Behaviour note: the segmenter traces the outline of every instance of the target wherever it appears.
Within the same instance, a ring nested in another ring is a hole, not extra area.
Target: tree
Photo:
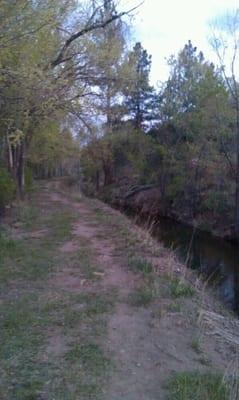
[[[229,106],[227,93],[219,72],[215,68],[213,64],[206,61],[202,53],[189,41],[179,53],[177,57],[172,56],[168,61],[171,68],[168,81],[163,85],[160,96],[160,121],[158,139],[170,152],[171,166],[167,169],[171,175],[169,192],[174,202],[180,203],[182,207],[190,210],[191,218],[195,217],[202,207],[204,195],[210,182],[211,190],[217,186],[218,177],[216,172],[225,155],[220,152],[222,135],[228,130],[229,122]]]
[[[128,112],[129,118],[133,119],[134,127],[140,129],[144,126],[147,121],[154,119],[154,109],[156,104],[154,91],[149,82],[149,77],[151,65],[151,57],[143,47],[139,41],[134,47],[133,50],[128,54],[127,67],[130,72],[129,82],[124,91],[125,99],[125,105]]]
[[[234,128],[236,139],[236,150],[235,173],[235,233],[238,239],[239,237],[239,85],[238,78],[236,74],[239,66],[239,9],[236,9],[230,12],[212,22],[212,34],[210,42],[218,58],[224,79],[231,98],[231,102],[234,112]]]
[[[1,110],[0,116],[4,140],[5,151],[8,155],[8,167],[18,185],[19,193],[24,190],[24,170],[28,152],[32,138],[43,121],[59,119],[63,122],[67,115],[71,113],[81,116],[88,103],[87,98],[98,95],[96,85],[100,77],[95,75],[96,70],[92,64],[91,49],[91,35],[94,31],[103,29],[127,13],[123,12],[118,14],[115,12],[108,15],[102,12],[105,2],[98,2],[94,10],[71,0],[44,0],[30,1],[20,0],[16,2],[1,2],[1,8],[2,16],[0,30],[1,43],[0,50],[0,70],[1,88],[0,92]]]
[[[96,80],[95,82],[98,87],[99,93],[98,100],[98,112],[105,118],[106,126],[106,130],[111,131],[113,126],[116,123],[117,117],[116,109],[120,101],[120,92],[122,91],[123,79],[121,71],[121,66],[124,60],[125,50],[126,32],[127,26],[119,19],[114,21],[103,30],[99,32],[95,32],[92,36],[92,49],[91,54],[93,59],[91,61],[94,66]],[[111,0],[105,0],[103,9],[102,10],[102,16],[106,19],[112,17],[117,14],[115,1]]]

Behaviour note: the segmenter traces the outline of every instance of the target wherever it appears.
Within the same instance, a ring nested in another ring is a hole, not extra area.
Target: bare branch
[[[97,29],[102,29],[113,22],[123,17],[124,16],[129,14],[136,10],[139,6],[140,8],[141,2],[140,4],[130,10],[113,15],[109,18],[104,21],[100,22],[96,22],[89,25],[89,20],[85,27],[79,31],[71,35],[66,41],[55,60],[51,62],[51,67],[54,68],[59,65],[66,61],[65,56],[66,52],[73,42],[86,34],[91,32]]]

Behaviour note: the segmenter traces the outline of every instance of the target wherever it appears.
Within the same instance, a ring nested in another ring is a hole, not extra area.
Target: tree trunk
[[[100,177],[99,170],[97,170],[96,173],[96,191],[98,192],[99,191],[100,183]]]
[[[235,233],[237,238],[239,238],[239,104],[237,104],[236,109],[237,116],[236,117],[236,121],[237,139],[237,143],[236,150],[237,148],[236,159],[236,178],[235,197]]]
[[[111,96],[109,84],[107,88],[106,99],[106,112],[107,122],[107,126],[109,130],[112,128],[112,124],[111,107]]]
[[[25,183],[25,145],[24,140],[19,146],[19,156],[17,168],[17,180],[19,193],[21,197],[22,197],[24,193]]]
[[[104,176],[104,186],[105,186],[109,185],[113,183],[113,173],[111,165],[104,164],[106,165],[103,166]]]

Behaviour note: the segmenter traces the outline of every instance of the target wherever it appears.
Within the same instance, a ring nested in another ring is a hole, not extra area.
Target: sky
[[[179,50],[183,48],[186,43],[191,40],[193,45],[203,52],[206,59],[216,63],[216,58],[208,43],[209,27],[209,21],[228,10],[238,8],[239,6],[239,0],[144,0],[144,3],[135,12],[135,16],[133,22],[134,27],[132,32],[134,41],[141,41],[143,47],[147,49],[148,53],[152,55],[151,81],[154,85],[158,81],[166,81],[168,74],[168,70],[166,60],[171,54],[177,54]],[[128,7],[137,4],[137,0],[129,0],[124,2]]]

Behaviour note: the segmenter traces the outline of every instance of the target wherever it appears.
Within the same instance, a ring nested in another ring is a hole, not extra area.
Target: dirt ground
[[[28,294],[36,289],[38,309],[44,308],[46,322],[38,328],[43,341],[28,361],[42,377],[37,388],[24,389],[24,377],[16,370],[17,379],[23,383],[20,389],[10,384],[14,371],[9,373],[13,359],[1,366],[6,378],[3,382],[2,399],[18,399],[73,400],[90,399],[117,400],[165,400],[171,398],[167,385],[168,379],[176,373],[188,371],[206,372],[217,371],[224,374],[234,359],[237,349],[237,336],[228,338],[226,327],[221,334],[215,331],[216,326],[208,316],[214,315],[217,321],[221,314],[224,322],[235,318],[222,309],[220,305],[195,277],[186,277],[185,270],[172,253],[153,240],[148,233],[137,227],[123,215],[97,200],[85,198],[57,185],[43,185],[41,192],[34,193],[26,208],[34,202],[37,211],[27,227],[21,222],[11,224],[11,231],[15,238],[24,240],[29,246],[33,243],[43,249],[57,230],[54,214],[60,222],[61,237],[54,235],[54,248],[50,254],[51,267],[46,276],[26,281],[21,277],[17,279],[7,279],[8,290],[3,291],[2,302],[9,303],[9,296]],[[178,290],[180,281],[184,281],[183,291]],[[68,223],[69,229],[64,231]]]

